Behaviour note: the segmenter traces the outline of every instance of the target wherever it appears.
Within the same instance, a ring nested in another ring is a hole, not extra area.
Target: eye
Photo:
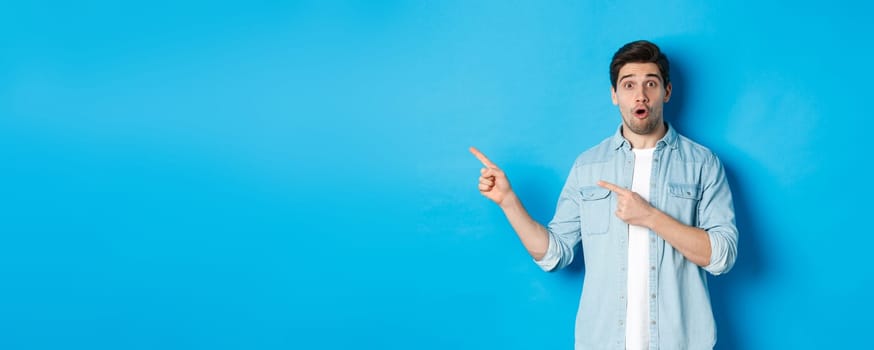
[[[627,82],[622,85],[627,89],[629,89],[633,88],[634,84],[631,82]]]
[[[652,88],[657,86],[657,83],[654,81],[648,81],[647,83],[647,87],[651,87]]]

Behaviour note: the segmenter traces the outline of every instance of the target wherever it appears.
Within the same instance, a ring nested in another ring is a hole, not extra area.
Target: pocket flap
[[[669,183],[669,192],[672,196],[691,199],[700,200],[701,194],[700,187],[696,184]]]
[[[609,196],[610,190],[597,186],[590,186],[586,187],[582,187],[580,190],[582,196],[582,200],[586,201],[593,200],[598,200],[603,199]]]

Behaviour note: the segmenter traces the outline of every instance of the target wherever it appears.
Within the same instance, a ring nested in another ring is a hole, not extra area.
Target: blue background
[[[571,348],[583,266],[545,274],[530,259],[498,209],[476,191],[479,164],[466,148],[475,144],[504,169],[534,218],[549,221],[563,181],[576,155],[613,133],[620,119],[609,97],[608,61],[618,46],[635,39],[655,40],[672,59],[674,94],[665,116],[681,132],[715,150],[726,165],[735,196],[741,238],[739,260],[731,273],[710,280],[719,333],[718,349],[819,349],[870,346],[872,303],[869,149],[872,108],[870,5],[767,0],[743,4],[689,1],[549,2],[500,1],[210,2],[23,2],[0,10],[0,203],[0,349],[478,349]]]

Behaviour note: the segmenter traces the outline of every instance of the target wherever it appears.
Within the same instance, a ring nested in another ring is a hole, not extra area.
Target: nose
[[[635,94],[635,102],[644,103],[648,103],[649,100],[642,86],[641,88],[636,89]]]

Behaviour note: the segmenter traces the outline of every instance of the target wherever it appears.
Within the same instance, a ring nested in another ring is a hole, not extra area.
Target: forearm
[[[699,266],[704,267],[709,266],[711,259],[711,246],[709,234],[705,230],[695,227],[686,225],[680,222],[668,215],[654,208],[654,212],[650,219],[649,228],[655,232],[672,246],[679,251],[689,260]]]
[[[549,244],[549,235],[545,227],[534,220],[529,214],[515,194],[511,192],[500,206],[508,220],[510,224],[517,234],[523,245],[532,257],[536,260],[541,260],[546,254]]]

